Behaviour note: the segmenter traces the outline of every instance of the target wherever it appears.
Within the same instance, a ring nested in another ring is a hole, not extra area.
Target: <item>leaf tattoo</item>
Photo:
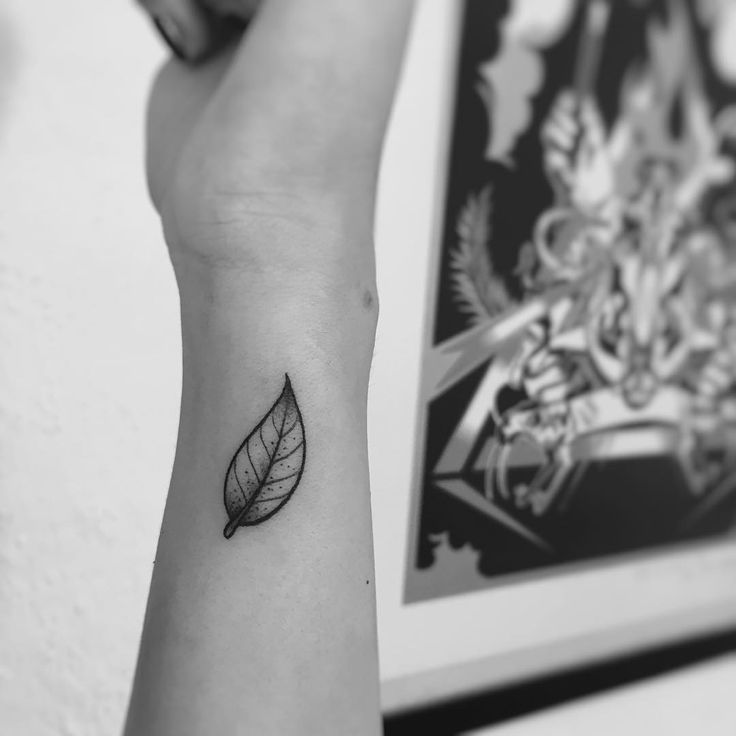
[[[292,496],[301,478],[304,467],[306,452],[306,441],[302,417],[287,373],[281,395],[241,445],[232,459],[226,475],[224,487],[224,503],[230,520],[224,529],[224,537],[229,540],[239,526],[254,526],[267,520],[283,507]]]

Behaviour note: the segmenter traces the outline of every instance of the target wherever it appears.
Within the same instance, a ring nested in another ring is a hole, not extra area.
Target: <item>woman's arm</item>
[[[377,163],[411,5],[403,0],[357,3],[340,0],[270,0],[262,10],[205,111],[181,140],[163,181],[152,182],[165,227],[181,295],[183,362],[182,407],[176,457],[160,538],[126,733],[130,736],[233,733],[254,734],[376,734],[380,732],[374,590],[366,440],[366,392],[377,311],[374,280],[371,223]],[[287,373],[293,390],[268,414],[283,391]],[[226,481],[233,455],[255,429]],[[151,142],[163,136],[153,120]],[[299,428],[288,432],[300,414],[305,445]],[[278,462],[286,481],[271,472]]]

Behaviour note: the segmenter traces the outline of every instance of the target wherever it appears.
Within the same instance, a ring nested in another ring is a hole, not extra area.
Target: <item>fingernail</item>
[[[185,52],[185,44],[184,37],[177,23],[171,19],[165,16],[154,17],[153,21],[158,31],[173,53],[178,58],[182,60],[187,60],[188,56]]]

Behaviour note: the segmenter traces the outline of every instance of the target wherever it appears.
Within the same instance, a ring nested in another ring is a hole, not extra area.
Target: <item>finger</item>
[[[572,183],[572,177],[569,168],[569,163],[566,157],[562,154],[553,150],[545,156],[545,162],[547,169],[555,174],[564,184],[569,185]]]
[[[555,124],[559,129],[561,134],[572,142],[574,139],[578,131],[578,125],[574,115],[562,115],[555,119]]]
[[[575,138],[575,129],[571,130],[560,123],[560,121],[555,120],[547,124],[543,130],[543,138],[546,144],[563,150],[568,151],[572,148]]]
[[[154,24],[164,41],[178,58],[191,62],[200,61],[222,45],[225,26],[225,22],[195,0],[141,0],[141,4],[148,11]]]

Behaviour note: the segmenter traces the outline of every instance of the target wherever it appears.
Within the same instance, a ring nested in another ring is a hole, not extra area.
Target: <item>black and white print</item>
[[[406,588],[407,602],[482,589],[523,573],[552,574],[573,563],[597,561],[720,537],[736,528],[736,56],[721,41],[720,30],[736,19],[734,3],[667,0],[518,0],[514,2],[468,1],[465,10],[449,160],[444,224],[430,291],[433,295],[423,366],[421,421]]]

